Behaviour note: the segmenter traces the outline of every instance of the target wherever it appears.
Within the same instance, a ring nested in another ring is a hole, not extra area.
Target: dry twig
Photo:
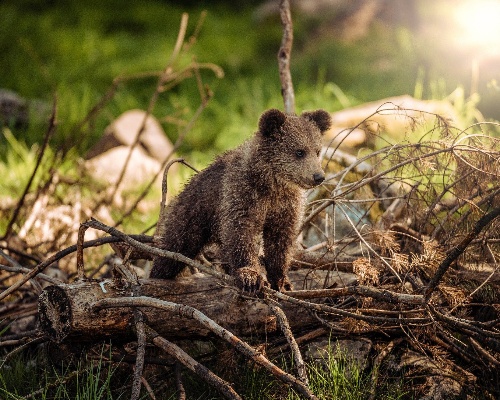
[[[57,100],[55,97],[53,105],[52,112],[49,122],[49,125],[44,137],[42,145],[39,149],[36,162],[35,167],[27,183],[21,196],[18,201],[13,213],[8,223],[4,234],[1,239],[5,239],[9,237],[12,231],[13,226],[17,220],[19,213],[23,207],[28,193],[31,187],[36,174],[41,165],[42,160],[49,143],[49,142],[56,130]]]
[[[431,295],[450,266],[465,250],[472,240],[476,238],[483,229],[500,215],[500,207],[497,207],[480,218],[475,224],[473,228],[461,242],[449,252],[447,256],[440,265],[425,291],[425,297],[426,301],[429,301]]]
[[[281,46],[278,53],[278,60],[282,94],[286,113],[291,114],[295,114],[295,98],[291,74],[290,71],[290,59],[293,41],[293,28],[290,7],[290,0],[280,0],[280,15],[283,28],[283,33]]]
[[[292,352],[295,362],[299,379],[306,385],[309,386],[309,380],[308,380],[306,367],[304,362],[298,345],[292,332],[285,313],[283,311],[273,300],[267,299],[267,303],[276,317],[283,333],[286,338]]]
[[[233,346],[237,350],[250,359],[265,368],[284,383],[291,386],[305,397],[311,399],[316,399],[313,393],[300,380],[285,372],[272,363],[259,352],[219,325],[194,308],[179,304],[140,296],[135,298],[111,298],[98,301],[95,306],[96,309],[115,307],[151,307],[168,310],[176,313],[187,318],[192,318],[196,320]],[[163,338],[158,340],[165,343]]]

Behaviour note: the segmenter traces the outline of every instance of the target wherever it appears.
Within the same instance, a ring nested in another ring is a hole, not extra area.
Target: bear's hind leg
[[[154,245],[160,249],[181,254],[192,259],[198,255],[206,243],[206,237],[202,233],[198,234],[192,232],[188,235],[171,235],[165,234],[159,237],[155,234],[154,240]],[[153,267],[150,274],[150,278],[165,279],[173,279],[184,269],[185,265],[184,263],[164,257],[155,257],[153,261]]]

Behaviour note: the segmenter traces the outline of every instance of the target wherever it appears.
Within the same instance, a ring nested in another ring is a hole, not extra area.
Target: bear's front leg
[[[247,292],[254,293],[269,285],[263,273],[263,269],[259,259],[260,238],[263,225],[263,219],[262,212],[252,209],[243,210],[239,212],[235,207],[231,211],[231,218],[226,218],[221,225],[222,258],[228,267],[228,272],[235,277],[237,286]]]
[[[264,250],[264,263],[266,268],[268,280],[272,289],[279,291],[287,291],[292,290],[292,285],[288,278],[287,273],[293,257],[295,241],[298,233],[299,217],[299,210],[293,206],[277,210],[269,215],[265,223],[263,232]]]

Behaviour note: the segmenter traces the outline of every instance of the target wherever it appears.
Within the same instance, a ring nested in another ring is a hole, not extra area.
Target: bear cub
[[[299,116],[287,114],[272,108],[261,115],[256,134],[243,144],[217,158],[212,164],[192,178],[181,193],[168,203],[154,235],[154,243],[158,248],[179,253],[191,258],[195,258],[206,244],[214,242],[220,244],[222,261],[227,272],[236,278],[237,285],[247,292],[255,292],[265,285],[277,290],[291,290],[291,285],[287,277],[287,271],[291,262],[303,212],[304,191],[322,183],[324,178],[320,157],[323,133],[331,127],[330,115],[324,110],[303,113]],[[150,278],[172,279],[185,267],[182,263],[167,258],[155,257]],[[260,273],[265,268],[267,279]],[[263,256],[259,256],[262,244]]]

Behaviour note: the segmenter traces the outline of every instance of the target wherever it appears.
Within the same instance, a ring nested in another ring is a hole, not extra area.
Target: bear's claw
[[[238,287],[244,291],[249,293],[254,294],[262,290],[263,286],[269,286],[269,284],[265,278],[256,270],[250,267],[244,267],[235,271],[236,280]]]

